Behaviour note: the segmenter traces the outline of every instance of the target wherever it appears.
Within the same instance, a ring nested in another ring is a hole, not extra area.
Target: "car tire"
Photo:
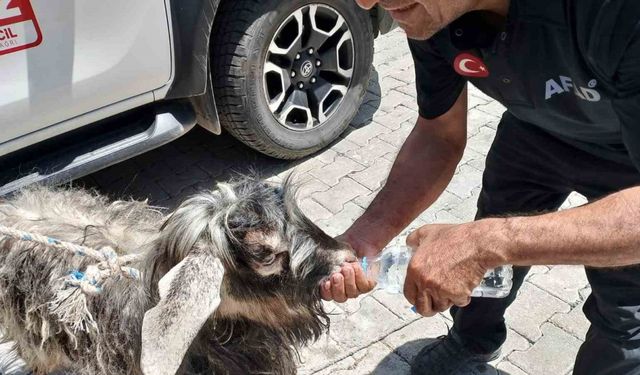
[[[358,7],[353,0],[223,0],[215,20],[212,37],[211,54],[212,81],[221,124],[232,135],[247,145],[265,154],[282,159],[297,159],[313,153],[331,143],[344,131],[359,109],[368,86],[373,58],[373,30],[370,15]]]

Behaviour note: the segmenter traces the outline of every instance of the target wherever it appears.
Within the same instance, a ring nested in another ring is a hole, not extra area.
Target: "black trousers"
[[[640,185],[640,173],[632,166],[609,161],[578,149],[534,126],[520,121],[507,112],[500,123],[495,140],[488,155],[482,190],[479,200],[477,218],[496,217],[518,214],[533,214],[557,210],[571,192],[576,191],[584,195],[591,201],[629,187]],[[573,374],[621,375],[640,374],[640,267],[609,269],[585,268],[592,290],[584,307],[584,312],[591,325],[577,358]],[[454,325],[453,329],[471,349],[488,353],[497,350],[506,340],[504,312],[513,301],[528,272],[529,267],[514,267],[514,286],[510,296],[504,299],[474,298],[471,304],[464,308],[453,308]]]

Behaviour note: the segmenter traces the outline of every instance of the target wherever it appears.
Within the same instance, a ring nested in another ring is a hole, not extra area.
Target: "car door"
[[[62,123],[75,117],[151,91],[163,86],[170,80],[172,65],[170,39],[165,0],[0,0],[0,144]]]

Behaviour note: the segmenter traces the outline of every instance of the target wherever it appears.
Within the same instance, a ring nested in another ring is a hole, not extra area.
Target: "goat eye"
[[[269,266],[275,263],[275,262],[277,258],[275,254],[269,254],[262,262],[262,264],[265,266]]]

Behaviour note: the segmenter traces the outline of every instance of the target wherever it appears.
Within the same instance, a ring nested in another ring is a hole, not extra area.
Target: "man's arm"
[[[468,224],[445,226],[427,225],[412,233],[408,240],[409,244],[417,249],[410,265],[405,286],[405,295],[410,302],[415,304],[421,314],[428,316],[445,310],[453,304],[462,305],[468,303],[471,292],[480,282],[485,271],[504,264],[525,265],[548,264],[572,264],[593,267],[614,267],[631,265],[640,263],[640,187],[635,187],[613,194],[594,203],[568,210],[536,216],[487,219]]]
[[[574,264],[595,267],[617,267],[640,263],[640,188],[635,187],[611,195],[594,203],[573,209],[535,217],[522,217],[490,220],[485,224],[488,230],[497,229],[496,247],[493,251],[497,257],[515,265],[548,264]]]
[[[467,90],[464,89],[454,106],[442,116],[432,120],[428,120],[420,117],[414,129],[402,147],[390,172],[387,182],[362,216],[345,232],[344,236],[360,255],[368,255],[377,254],[380,250],[438,198],[449,183],[463,154],[467,137]]]
[[[353,246],[358,256],[370,256],[376,254],[414,219],[437,199],[449,183],[462,156],[466,145],[467,125],[467,90],[464,89],[451,109],[440,117],[430,120],[420,117],[415,127],[401,148],[385,185],[366,211],[342,237]],[[361,294],[369,291],[374,286],[367,282],[359,265],[348,264],[343,267],[342,272],[332,275],[330,282],[326,282],[320,290],[324,299],[344,302],[348,298],[354,298]]]

